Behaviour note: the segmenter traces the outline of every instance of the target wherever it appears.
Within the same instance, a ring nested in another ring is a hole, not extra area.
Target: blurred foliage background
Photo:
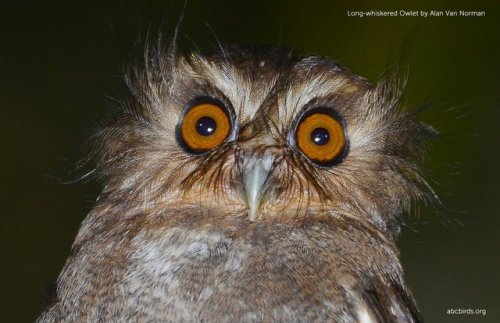
[[[305,52],[330,56],[375,84],[390,64],[398,62],[403,44],[408,41],[413,49],[409,55],[410,75],[405,100],[409,107],[430,106],[422,112],[422,118],[441,132],[441,137],[432,143],[426,162],[427,175],[444,205],[440,208],[421,206],[406,217],[408,225],[402,232],[400,246],[408,281],[428,322],[500,322],[500,261],[499,257],[500,215],[499,165],[500,83],[499,5],[497,1],[372,1],[271,1],[189,0],[179,40],[183,48],[217,49],[217,40],[223,43],[259,43],[293,47]],[[153,34],[161,31],[168,38],[182,11],[183,1],[10,1],[0,3],[0,129],[2,136],[0,226],[1,277],[0,302],[2,308],[0,321],[11,322],[31,321],[36,317],[44,290],[57,276],[62,267],[80,223],[91,207],[98,193],[98,185],[94,183],[63,184],[72,179],[71,170],[94,120],[106,110],[113,99],[127,95],[122,79],[123,65],[139,59],[148,30]],[[348,17],[347,10],[485,10],[486,17]],[[445,315],[448,308],[478,308],[487,310],[487,316]]]

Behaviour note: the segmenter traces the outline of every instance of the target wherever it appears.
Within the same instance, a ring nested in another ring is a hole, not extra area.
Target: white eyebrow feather
[[[227,64],[216,64],[206,60],[201,60],[206,74],[205,75],[211,83],[227,97],[233,105],[237,113],[242,117],[249,120],[253,119],[259,108],[260,108],[277,81],[278,75],[264,83],[260,82],[257,87],[252,81],[235,66]]]

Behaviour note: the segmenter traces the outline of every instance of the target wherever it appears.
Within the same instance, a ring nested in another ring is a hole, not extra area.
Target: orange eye
[[[206,102],[193,105],[185,113],[178,127],[178,134],[180,140],[187,150],[196,153],[200,153],[205,152],[220,145],[229,135],[231,128],[230,118],[225,109],[214,103]]]
[[[318,164],[328,166],[338,160],[343,154],[346,145],[346,141],[342,124],[336,119],[328,113],[317,112],[308,115],[301,120],[297,128],[295,141],[297,146],[307,158]]]

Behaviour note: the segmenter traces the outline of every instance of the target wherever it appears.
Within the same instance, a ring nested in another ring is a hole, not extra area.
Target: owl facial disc
[[[267,191],[270,182],[273,162],[271,153],[267,150],[262,156],[248,155],[244,157],[240,166],[241,172],[241,177],[243,188],[249,208],[249,212],[248,217],[251,222],[255,221],[258,216],[259,210]]]

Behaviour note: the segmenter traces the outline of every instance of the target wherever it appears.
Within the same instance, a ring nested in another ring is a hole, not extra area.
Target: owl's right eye
[[[227,109],[221,104],[210,102],[200,102],[188,107],[186,110],[177,127],[177,133],[178,139],[182,146],[188,151],[192,153],[204,153],[222,144],[227,138],[231,131],[231,120]]]

